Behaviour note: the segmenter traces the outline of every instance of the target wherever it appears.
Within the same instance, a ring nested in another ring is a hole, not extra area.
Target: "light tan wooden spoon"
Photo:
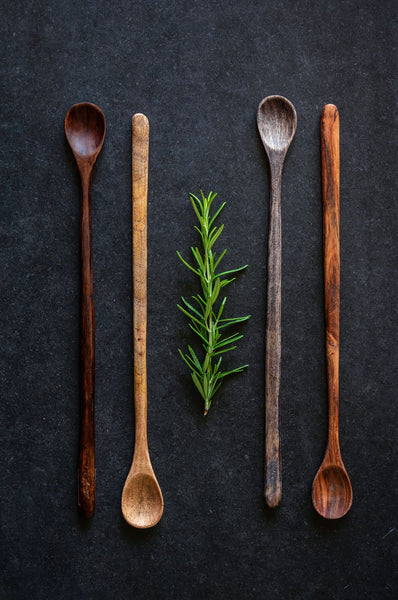
[[[151,527],[157,524],[162,516],[164,507],[162,494],[150,461],[147,436],[147,388],[146,355],[147,297],[147,201],[148,179],[149,123],[145,115],[137,113],[132,118],[132,163],[133,217],[132,221],[133,229],[133,319],[134,341],[134,393],[135,415],[135,445],[133,461],[123,489],[121,504],[123,516],[130,525],[142,529]]]

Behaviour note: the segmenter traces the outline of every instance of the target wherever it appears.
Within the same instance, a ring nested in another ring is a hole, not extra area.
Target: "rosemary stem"
[[[190,368],[193,382],[204,400],[204,415],[208,413],[213,397],[227,375],[240,372],[248,365],[243,365],[234,369],[221,372],[221,356],[214,366],[212,361],[215,356],[228,352],[236,347],[235,342],[243,336],[237,333],[232,335],[222,336],[221,330],[230,325],[234,325],[248,319],[250,316],[234,318],[221,318],[226,302],[225,296],[217,310],[215,306],[221,289],[231,283],[235,278],[223,278],[224,276],[244,269],[247,265],[236,269],[215,273],[227,250],[224,250],[217,259],[214,249],[214,244],[222,232],[223,226],[218,227],[213,224],[224,207],[225,202],[219,207],[211,219],[210,214],[210,207],[216,195],[210,192],[207,198],[201,190],[201,200],[190,193],[191,203],[199,222],[195,229],[199,232],[202,245],[203,256],[198,248],[192,247],[192,251],[195,267],[184,260],[179,252],[177,253],[182,262],[199,277],[203,296],[199,294],[193,297],[196,309],[182,297],[183,305],[178,305],[180,309],[191,321],[190,326],[200,338],[205,351],[204,361],[201,363],[192,347],[188,346],[189,353],[184,354],[179,350],[181,357]]]

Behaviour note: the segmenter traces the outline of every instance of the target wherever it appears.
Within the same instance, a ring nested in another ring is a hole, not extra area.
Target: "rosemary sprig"
[[[221,370],[223,354],[236,348],[236,342],[244,336],[238,333],[227,336],[222,335],[224,328],[248,320],[250,316],[227,318],[223,317],[226,299],[225,295],[220,303],[220,292],[236,278],[231,276],[244,269],[247,265],[235,269],[217,272],[221,261],[226,253],[226,249],[217,257],[213,249],[214,244],[223,231],[224,225],[218,227],[214,223],[227,202],[222,203],[212,217],[210,213],[210,208],[217,194],[210,192],[207,198],[201,190],[201,199],[190,193],[191,203],[200,225],[195,227],[201,237],[201,250],[197,247],[191,247],[194,262],[194,266],[190,265],[177,250],[178,256],[185,265],[199,277],[202,293],[192,297],[193,302],[189,303],[185,298],[181,297],[182,303],[177,305],[180,309],[190,320],[189,326],[201,340],[205,355],[202,363],[192,347],[188,345],[188,352],[184,354],[179,348],[179,354],[190,369],[193,382],[204,400],[204,415],[208,412],[214,395],[227,375],[244,371],[248,364],[226,371]]]

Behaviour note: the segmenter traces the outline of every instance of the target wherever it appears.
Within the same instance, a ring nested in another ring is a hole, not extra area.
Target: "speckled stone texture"
[[[397,274],[396,99],[396,9],[394,1],[225,1],[23,1],[1,2],[1,234],[0,378],[1,468],[0,476],[1,570],[0,597],[6,600],[108,600],[329,599],[378,600],[394,597],[397,533]],[[228,201],[221,220],[226,225],[218,249],[228,248],[224,266],[250,265],[229,290],[228,314],[253,314],[230,364],[251,363],[246,373],[225,382],[207,417],[177,351],[191,340],[185,317],[175,308],[180,295],[196,294],[196,282],[175,255],[178,249],[186,256],[197,239],[188,192],[218,191],[219,201]],[[341,448],[354,490],[353,508],[341,522],[325,522],[311,508],[311,485],[325,450],[327,417],[324,341],[320,134],[321,107],[330,101],[339,107],[341,128]],[[150,120],[148,267],[148,305],[149,441],[153,465],[164,495],[165,512],[160,524],[150,531],[134,531],[122,520],[120,495],[132,458],[133,439],[131,273],[131,118],[134,112],[144,112]],[[281,414],[284,498],[279,510],[267,511],[263,500],[264,410],[264,353],[269,172],[256,125],[256,109],[262,97],[281,93],[294,103],[298,117],[297,133],[286,159],[282,188],[283,253]],[[108,133],[93,177],[92,212],[96,330],[96,513],[89,523],[78,517],[76,476],[79,409],[79,185],[74,160],[64,138],[63,121],[69,106],[82,101],[94,102],[105,112]]]

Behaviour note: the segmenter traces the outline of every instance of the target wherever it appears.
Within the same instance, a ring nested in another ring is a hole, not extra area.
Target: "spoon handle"
[[[265,497],[267,505],[272,508],[280,503],[282,491],[279,419],[279,398],[281,363],[281,280],[282,276],[281,265],[282,261],[281,250],[281,185],[282,165],[274,162],[271,166],[270,216],[268,244],[268,267],[266,345],[265,389]]]
[[[147,304],[147,203],[148,181],[149,129],[149,123],[145,115],[138,113],[133,116],[132,123],[132,191],[133,200],[132,205],[133,251],[133,326],[134,360],[134,393],[135,415],[135,446],[134,461],[149,460],[147,437],[147,387],[146,354]]]
[[[81,181],[81,226],[80,230],[81,240],[81,388],[81,421],[79,446],[78,505],[82,514],[87,517],[93,516],[95,503],[95,437],[94,404],[95,362],[95,326],[93,292],[92,242],[91,237],[91,189],[92,171],[82,166],[80,171]]]
[[[326,353],[328,388],[329,418],[329,428],[328,449],[340,456],[338,432],[339,388],[339,315],[340,293],[340,246],[339,185],[339,116],[337,108],[332,104],[328,104],[323,109],[321,121],[321,150],[322,172],[323,212],[324,275],[325,303],[326,335]]]

